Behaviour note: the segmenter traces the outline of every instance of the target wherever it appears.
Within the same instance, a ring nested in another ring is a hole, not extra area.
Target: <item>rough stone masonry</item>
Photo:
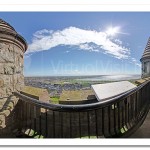
[[[13,94],[14,91],[21,91],[24,85],[23,66],[23,57],[24,53],[27,49],[27,44],[23,37],[18,34],[13,27],[6,22],[1,19],[0,20],[0,130],[0,138],[2,134],[5,134],[2,132],[8,132],[9,135],[9,125],[10,123],[11,127],[14,122],[15,124],[15,118],[12,117],[13,113],[12,113],[14,108],[17,103],[17,99]],[[10,130],[12,130],[13,126],[12,128]]]

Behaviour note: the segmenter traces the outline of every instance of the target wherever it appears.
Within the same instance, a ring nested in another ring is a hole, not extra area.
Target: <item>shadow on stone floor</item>
[[[150,110],[149,113],[148,113],[146,118],[144,122],[140,128],[128,138],[150,138]]]

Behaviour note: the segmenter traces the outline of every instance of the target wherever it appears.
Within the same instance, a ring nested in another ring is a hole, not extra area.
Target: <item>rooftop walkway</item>
[[[150,110],[144,122],[138,130],[129,137],[130,138],[150,138]]]
[[[150,110],[149,113],[148,113],[146,118],[144,122],[138,130],[129,137],[130,138],[150,138],[150,129],[149,131],[150,123]],[[141,79],[136,81],[135,83],[138,85],[142,84],[143,83],[147,80],[150,80],[150,78],[144,78],[146,79]]]

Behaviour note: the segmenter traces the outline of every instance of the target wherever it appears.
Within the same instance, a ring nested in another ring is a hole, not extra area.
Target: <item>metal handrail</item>
[[[14,95],[20,99],[17,106],[17,112],[19,122],[18,129],[26,131],[28,129],[35,131],[36,135],[38,133],[40,138],[41,135],[45,137],[52,138],[64,138],[62,137],[69,138],[83,137],[86,136],[90,138],[90,136],[96,136],[97,138],[104,137],[127,137],[133,132],[139,128],[145,119],[149,110],[150,106],[150,94],[149,89],[150,85],[150,81],[147,81],[135,88],[122,94],[95,103],[76,105],[52,104],[44,102],[38,100],[25,95],[18,92],[14,92]]]
[[[34,104],[40,107],[42,107],[46,109],[56,110],[67,111],[84,111],[92,109],[102,108],[102,107],[115,103],[113,102],[117,103],[120,99],[124,99],[128,96],[135,92],[136,92],[150,82],[150,81],[147,81],[145,82],[139,86],[132,89],[122,94],[116,96],[112,98],[105,99],[101,101],[94,103],[87,104],[73,105],[58,104],[54,104],[43,102],[38,100],[22,94],[18,92],[14,92],[14,95],[20,98],[21,100],[26,101],[30,103]]]

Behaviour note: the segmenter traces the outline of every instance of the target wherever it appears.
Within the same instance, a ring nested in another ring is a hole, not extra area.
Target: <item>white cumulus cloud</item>
[[[36,32],[33,36],[32,42],[29,45],[29,47],[26,53],[27,54],[46,50],[50,50],[52,48],[63,45],[64,46],[75,46],[82,50],[86,50],[92,52],[101,52],[105,54],[108,54],[116,58],[121,59],[125,59],[129,58],[130,53],[130,49],[123,46],[123,43],[119,39],[113,40],[104,32],[99,32],[95,30],[87,30],[74,27],[69,27],[62,30],[55,31],[44,29]]]

